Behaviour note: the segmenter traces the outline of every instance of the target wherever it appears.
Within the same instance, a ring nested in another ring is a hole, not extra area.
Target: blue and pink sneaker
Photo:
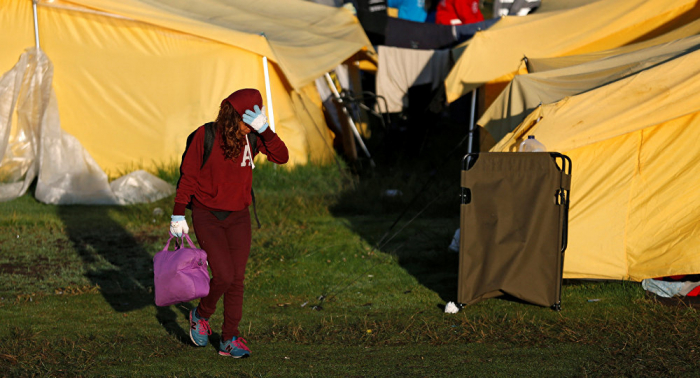
[[[223,339],[220,343],[219,354],[223,356],[228,356],[236,358],[243,358],[248,357],[252,354],[250,350],[245,343],[247,342],[245,339],[233,336],[233,338],[224,342]]]
[[[196,346],[203,347],[208,344],[208,337],[212,332],[207,318],[200,317],[197,315],[196,308],[195,308],[190,311],[189,315],[190,325],[190,330],[189,334],[192,341]]]

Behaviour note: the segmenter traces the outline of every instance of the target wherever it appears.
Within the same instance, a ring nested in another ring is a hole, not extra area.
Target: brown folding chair
[[[471,153],[464,156],[461,176],[462,198],[460,226],[461,230],[458,287],[458,302],[464,305],[474,304],[485,299],[508,294],[523,301],[560,310],[563,263],[564,253],[567,243],[567,232],[569,197],[571,178],[571,159],[559,153],[520,152],[516,153],[500,153]]]

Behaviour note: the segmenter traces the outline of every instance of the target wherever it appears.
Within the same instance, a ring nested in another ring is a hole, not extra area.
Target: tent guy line
[[[359,281],[360,279],[379,265],[385,262],[382,260],[377,260],[365,270],[359,274],[355,276],[355,279],[349,278],[343,282],[333,286],[323,294],[317,297],[318,303],[310,308],[316,310],[320,310],[324,307],[321,306],[326,299],[331,299],[336,297],[340,294]],[[383,243],[378,243],[369,251],[372,253],[379,251],[391,241],[395,237],[399,235],[402,231],[430,207],[430,206],[444,195],[447,192],[442,190],[440,195],[434,196],[432,200],[412,218],[408,221],[387,240]],[[351,279],[353,280],[343,286],[343,284]],[[341,287],[340,289],[336,290],[337,287]]]
[[[415,203],[421,194],[424,194],[428,188],[436,180],[430,179],[424,183],[422,187],[412,199],[401,214],[396,219],[379,240],[374,245],[371,252],[379,251],[384,247],[422,214],[434,203],[445,195],[449,191],[444,189],[440,189],[437,195],[415,215],[409,220],[398,230],[394,234],[389,237],[391,231],[407,213],[407,212]],[[333,298],[346,290],[361,279],[365,275],[381,263],[381,261],[377,261],[361,273],[353,280],[337,291],[334,289],[340,287],[351,278],[333,286],[318,297],[317,296],[318,303],[310,308],[318,310],[322,309],[322,305],[326,299]],[[469,135],[465,135],[450,152],[446,153],[446,159],[452,156],[467,139]],[[433,172],[431,178],[437,174],[439,172]],[[408,240],[412,239],[409,236]]]

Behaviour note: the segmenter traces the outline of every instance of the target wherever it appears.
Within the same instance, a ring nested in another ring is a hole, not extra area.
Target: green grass
[[[567,377],[606,376],[699,376],[698,315],[694,308],[664,307],[645,297],[639,283],[566,281],[563,289],[562,312],[504,299],[491,299],[468,307],[457,314],[444,314],[441,306],[456,297],[457,255],[446,251],[460,215],[456,200],[458,174],[441,174],[459,169],[448,165],[435,172],[430,162],[404,171],[378,170],[358,177],[339,170],[335,165],[299,167],[291,170],[262,163],[255,171],[255,186],[262,229],[253,231],[253,247],[247,270],[244,316],[240,329],[253,351],[252,359],[234,360],[217,356],[213,347],[195,348],[188,344],[186,313],[196,302],[161,308],[153,306],[152,258],[164,245],[173,197],[153,203],[121,207],[95,206],[50,206],[39,203],[28,195],[0,205],[0,376],[102,376],[379,377],[508,376],[537,377],[549,374]],[[220,308],[212,318],[212,344],[218,344],[222,316]],[[157,174],[172,183],[178,178],[172,168],[164,167]],[[384,197],[386,189],[401,189],[402,196]]]

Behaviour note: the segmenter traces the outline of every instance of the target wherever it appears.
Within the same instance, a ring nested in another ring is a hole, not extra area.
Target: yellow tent
[[[639,279],[700,272],[700,255],[697,251],[700,240],[700,192],[696,190],[700,176],[700,150],[696,147],[700,136],[700,67],[700,51],[694,51],[585,93],[538,107],[512,132],[502,139],[491,151],[514,151],[518,143],[529,135],[534,135],[551,151],[559,151],[571,157],[573,165],[569,227],[569,241],[563,273],[566,278]]]
[[[694,36],[666,43],[581,64],[573,66],[516,76],[476,123],[486,129],[493,138],[498,141],[520,124],[529,113],[541,104],[549,104],[625,77],[684,54],[700,49],[700,36]],[[565,58],[546,59],[553,65],[562,65],[573,59]],[[602,56],[601,52],[589,55]],[[616,49],[611,51],[617,52],[623,49]],[[574,60],[585,60],[582,58]]]
[[[630,53],[662,44],[671,43],[680,39],[700,34],[700,19],[688,23],[672,30],[658,37],[632,44],[612,49],[576,55],[550,58],[528,57],[526,65],[528,73],[535,73],[543,71],[568,67],[614,56]]]
[[[538,13],[524,17],[505,17],[487,30],[477,33],[468,44],[445,81],[448,101],[452,102],[473,89],[490,82],[509,82],[518,70],[523,56],[543,58],[574,55],[609,49],[653,38],[668,32],[700,17],[700,7],[697,0],[679,0],[670,2],[666,0],[605,0],[562,11]]]
[[[190,131],[215,117],[221,100],[234,90],[246,87],[258,88],[267,97],[263,57],[270,59],[269,69],[271,101],[265,101],[269,112],[272,104],[275,129],[288,144],[292,164],[326,160],[332,157],[330,138],[313,81],[357,53],[372,47],[358,22],[347,10],[294,0],[218,0],[203,2],[168,0],[42,0],[37,2],[37,21],[40,46],[54,65],[53,85],[58,102],[62,128],[77,138],[103,169],[114,172],[178,160]],[[32,0],[3,0],[0,4],[0,72],[6,72],[14,65],[24,50],[35,45]]]

